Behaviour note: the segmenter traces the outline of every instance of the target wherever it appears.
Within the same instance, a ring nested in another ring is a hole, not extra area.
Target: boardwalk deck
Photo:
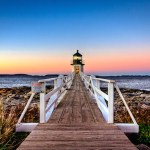
[[[43,124],[39,124],[30,134],[26,139],[20,146],[17,150],[26,150],[30,149],[41,150],[49,150],[47,149],[56,150],[78,150],[76,149],[87,150],[89,149],[92,150],[135,150],[136,148],[129,140],[121,130],[116,126],[112,124],[107,124],[104,120],[101,113],[96,105],[90,96],[79,76],[76,76],[71,87],[61,102],[58,106],[54,111],[48,123]]]

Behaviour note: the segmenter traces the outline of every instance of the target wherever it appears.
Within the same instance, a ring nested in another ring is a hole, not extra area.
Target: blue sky
[[[117,54],[121,52],[127,55],[132,51],[140,55],[143,50],[143,55],[148,55],[150,50],[150,0],[33,0],[0,0],[0,52],[5,54],[10,53],[13,55],[18,54],[23,57],[25,53],[29,53],[34,56],[37,51],[37,55],[44,53],[52,57],[57,57],[57,55],[64,57],[70,62],[71,56],[78,48],[85,57],[87,63],[90,55],[94,65],[94,59],[98,59],[96,56],[102,57],[105,53],[109,54],[113,53]],[[97,71],[95,70],[90,70],[86,65],[87,71]],[[98,67],[97,72],[102,71]],[[150,71],[147,67],[144,71]],[[110,72],[107,68],[106,71]],[[119,57],[122,57],[121,53]],[[143,70],[139,68],[139,71]],[[117,71],[123,71],[122,69]]]

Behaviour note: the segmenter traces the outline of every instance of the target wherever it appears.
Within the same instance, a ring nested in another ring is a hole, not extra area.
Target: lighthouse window
[[[76,59],[81,60],[81,57],[74,56],[73,59],[78,60]]]

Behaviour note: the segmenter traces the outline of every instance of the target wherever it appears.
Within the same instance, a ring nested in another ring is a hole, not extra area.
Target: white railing
[[[74,77],[74,73],[72,73],[67,76],[60,75],[56,78],[54,78],[39,80],[38,82],[34,82],[32,86],[32,93],[21,115],[19,119],[17,124],[16,125],[16,131],[19,132],[29,132],[33,130],[36,126],[39,123],[23,123],[21,122],[28,108],[32,101],[35,94],[40,93],[40,123],[46,123],[49,119],[50,118],[53,111],[57,106],[60,102],[65,94],[66,94],[67,90],[68,89],[70,88]],[[46,94],[46,84],[49,82],[53,82],[54,86],[54,87],[50,92]]]
[[[94,98],[95,99],[98,106],[98,107],[102,113],[103,116],[106,121],[106,122],[110,123],[114,123],[114,89],[115,88],[124,104],[133,122],[134,123],[115,123],[119,128],[125,132],[137,133],[139,131],[139,127],[135,119],[126,102],[118,86],[114,80],[103,79],[101,78],[97,78],[94,76],[89,76],[81,72],[80,75],[86,87],[90,92],[91,94]],[[104,82],[107,84],[108,88],[108,92],[107,94],[101,90],[101,83]]]

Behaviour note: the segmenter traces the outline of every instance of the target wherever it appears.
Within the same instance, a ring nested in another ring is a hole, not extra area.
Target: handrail
[[[21,122],[30,104],[35,94],[36,93],[32,93],[23,111],[18,121],[18,124]]]
[[[37,92],[40,93],[40,123],[46,123],[51,116],[51,115],[54,109],[59,103],[60,102],[67,91],[71,86],[74,77],[74,73],[72,73],[67,76],[63,76],[61,75],[56,78],[44,79],[40,80],[34,84],[32,89],[32,93],[20,117],[16,126],[16,128],[19,128],[18,131],[22,131],[22,129],[25,131],[30,131],[38,124],[36,123],[31,123],[31,125],[28,124],[30,123],[24,123],[22,124],[21,122],[34,96]],[[114,87],[115,88],[124,104],[133,122],[133,124],[119,123],[115,123],[115,124],[125,132],[129,132],[133,131],[133,132],[137,133],[139,129],[139,127],[135,119],[120,90],[118,86],[114,80],[110,80],[101,78],[97,78],[94,76],[88,76],[85,74],[81,72],[80,76],[84,83],[86,87],[90,92],[91,94],[95,99],[98,107],[101,111],[105,119],[108,123],[114,123]],[[52,81],[53,81],[54,87],[49,93],[45,94],[46,83]],[[108,85],[108,93],[103,92],[101,89],[101,82],[106,82]],[[24,128],[27,128],[27,126],[29,130],[24,130]],[[36,86],[40,86],[37,89]],[[35,89],[34,91],[34,87],[35,85]]]
[[[115,83],[115,80],[111,80],[100,78],[93,78],[91,79],[98,80],[110,83]]]
[[[125,106],[131,118],[134,123],[134,124],[138,124],[137,123],[135,119],[128,106],[119,88],[117,84],[114,84],[115,87],[117,91]]]
[[[44,98],[46,102],[53,94],[54,94],[67,84],[67,83],[71,81],[70,79],[68,82],[67,80],[67,82],[62,84],[58,87],[55,89],[51,91],[47,94],[46,94]]]
[[[117,91],[127,110],[134,124],[137,125],[137,123],[135,119],[126,102],[118,86],[115,81],[116,80],[111,80],[99,78],[94,77],[90,76],[87,75],[81,72],[81,77],[84,82],[86,87],[91,93],[95,98],[98,106],[100,108],[105,119],[108,123],[114,123],[113,119],[114,115],[114,111],[113,109],[114,105],[113,100],[114,102],[114,89],[115,87]],[[100,81],[107,82],[108,84],[108,94],[104,93],[100,88]],[[99,83],[97,84],[96,82],[94,85],[94,81],[98,81]],[[106,101],[108,101],[108,105],[107,106]],[[106,110],[106,105],[108,110],[107,112]],[[98,97],[101,96],[100,98]]]
[[[40,117],[43,115],[41,115],[42,113],[45,117],[46,114],[56,102],[62,95],[66,90],[66,88],[70,88],[70,87],[72,83],[72,81],[74,77],[74,73],[72,73],[67,76],[63,76],[61,75],[56,78],[43,79],[38,81],[38,83],[44,84],[44,86],[46,82],[54,81],[54,83],[54,89],[48,93],[46,95],[45,92],[45,88],[44,91],[41,91],[40,96],[41,94],[40,98]],[[17,124],[20,124],[28,108],[31,103],[33,98],[36,93],[37,92],[32,92],[32,93],[22,113],[18,120]],[[56,98],[52,104],[45,109],[46,108],[42,108],[45,107],[45,104],[43,104],[49,100],[50,102],[51,100],[50,98],[54,95],[58,96]],[[61,80],[62,83],[59,85],[57,85],[57,82],[55,82],[56,81],[59,81],[57,80]],[[44,110],[44,112],[41,112],[42,111]],[[40,120],[42,120],[41,117]],[[43,98],[44,95],[44,100]],[[42,104],[41,102],[42,100]],[[62,92],[59,92],[60,91]]]
[[[39,83],[52,81],[58,78],[50,78],[48,79],[43,79],[38,81]]]

